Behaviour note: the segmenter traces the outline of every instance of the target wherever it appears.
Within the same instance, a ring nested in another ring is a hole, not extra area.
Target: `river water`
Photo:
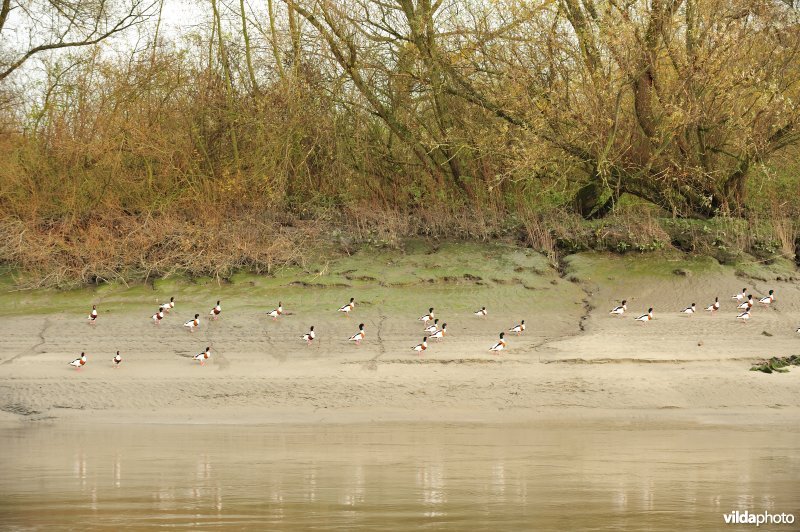
[[[781,430],[752,427],[591,425],[585,426],[380,424],[303,426],[171,425],[59,425],[2,427],[0,436],[0,529],[139,529],[148,527],[354,530],[471,529],[522,530],[754,530],[754,525],[725,526],[722,515],[733,510],[776,513],[791,512],[800,520],[800,428]],[[799,530],[798,523],[759,529]]]

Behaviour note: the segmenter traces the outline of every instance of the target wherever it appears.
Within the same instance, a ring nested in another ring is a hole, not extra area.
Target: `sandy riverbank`
[[[54,295],[11,293],[3,296],[8,311],[0,322],[0,419],[8,422],[253,423],[287,423],[397,421],[505,422],[609,419],[625,422],[684,419],[720,423],[796,423],[800,417],[800,371],[769,375],[747,371],[755,358],[796,354],[800,339],[794,331],[800,321],[800,290],[793,281],[742,279],[726,268],[700,261],[679,261],[654,269],[644,260],[591,256],[576,257],[562,277],[533,257],[515,251],[466,276],[445,267],[421,270],[419,264],[438,260],[435,253],[415,266],[397,261],[371,267],[370,275],[340,264],[318,284],[291,272],[274,278],[243,277],[227,285],[164,283],[151,288],[119,288]],[[779,297],[771,309],[755,309],[751,323],[741,325],[729,296],[745,286],[761,294],[774,287]],[[409,349],[423,338],[417,317],[430,306],[448,323],[448,337],[418,357]],[[646,325],[607,316],[607,309],[627,297],[631,315],[654,305],[657,319]],[[223,299],[223,318],[212,323],[204,319],[200,332],[190,334],[180,325],[196,311],[204,317],[217,298]],[[509,350],[496,357],[488,352],[498,333],[525,318],[529,328],[522,337],[509,336]],[[175,311],[157,328],[147,321],[155,303],[172,295],[179,301]],[[689,319],[677,311],[693,302],[704,308],[718,294],[724,305],[716,317],[702,311]],[[96,302],[102,314],[96,326],[88,326],[80,308],[89,308]],[[359,303],[350,320],[334,311],[352,295]],[[359,348],[345,340],[364,321],[368,337]],[[66,364],[81,351],[89,353],[89,364],[78,373]],[[213,359],[203,368],[189,357],[209,344]],[[275,323],[264,314],[281,300],[288,313]],[[298,337],[315,324],[319,339],[309,348]],[[125,356],[123,364],[115,369],[109,360],[117,349]],[[470,311],[483,305],[490,309],[487,318],[475,318]]]

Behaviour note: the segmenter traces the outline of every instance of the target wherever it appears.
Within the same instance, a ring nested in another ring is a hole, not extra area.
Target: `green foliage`
[[[758,371],[769,374],[774,373],[789,373],[789,366],[800,366],[800,356],[794,355],[787,357],[773,357],[767,360],[762,361],[755,364],[751,367],[750,371]]]

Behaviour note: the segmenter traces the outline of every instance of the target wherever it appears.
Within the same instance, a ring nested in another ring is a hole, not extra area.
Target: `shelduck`
[[[432,324],[426,327],[425,326],[424,332],[431,334],[435,333],[438,329],[438,324],[439,320],[437,317]]]
[[[423,321],[425,326],[430,321],[434,320],[434,307],[430,307],[428,313],[418,318],[418,321]]]
[[[609,314],[619,316],[623,316],[627,309],[627,300],[622,300],[620,305],[617,306],[612,309],[609,313]]]
[[[416,351],[418,354],[421,353],[427,349],[427,338],[423,338],[421,343],[413,347],[412,350]]]
[[[474,315],[479,317],[483,317],[487,315],[487,312],[486,307],[480,307],[482,308],[478,310],[473,313]]]
[[[769,290],[768,296],[763,297],[759,299],[759,303],[760,303],[765,306],[769,305],[771,303],[775,300],[774,294],[774,290]]]
[[[93,305],[92,310],[88,318],[90,324],[91,323],[95,323],[98,317],[98,313],[96,309],[96,305]]]
[[[731,299],[738,300],[736,301],[741,301],[747,298],[747,289],[743,288],[741,293],[731,296]]]
[[[164,307],[160,307],[158,311],[152,317],[153,322],[157,325],[161,323],[160,322],[164,317],[165,316],[164,311]]]
[[[696,311],[696,305],[697,304],[693,303],[689,306],[682,310],[682,314],[683,313],[689,316],[693,315]]]
[[[76,359],[68,364],[74,367],[78,370],[87,363],[87,358],[86,353],[82,352],[79,358]]]
[[[267,315],[273,318],[273,320],[277,320],[279,316],[281,316],[283,313],[282,303],[280,301],[279,304],[277,308],[270,311]]]
[[[207,361],[210,357],[210,347],[207,347],[203,352],[199,353],[193,357],[195,361],[196,360],[200,361],[200,366],[204,366],[206,359]]]
[[[167,313],[173,309],[174,309],[175,305],[174,297],[170,297],[170,301],[162,306],[165,313],[166,312]]]
[[[497,353],[505,349],[507,345],[504,339],[504,332],[499,333],[499,341],[493,345],[490,349],[490,351]]]
[[[310,345],[315,338],[314,326],[311,326],[309,332],[308,332],[301,336],[301,338],[307,342],[307,345]]]
[[[432,333],[429,337],[429,338],[438,340],[437,341],[437,342],[444,338],[444,337],[446,333],[446,323],[443,323],[441,329],[438,330]]]
[[[525,324],[525,320],[522,320],[520,323],[509,329],[509,332],[513,332],[517,334],[518,336],[524,332],[526,328]]]
[[[112,359],[115,365],[114,367],[116,367],[121,363],[122,359],[122,358],[119,351],[117,351],[115,356]]]
[[[349,303],[343,306],[338,309],[338,312],[343,312],[346,317],[349,317],[349,314],[353,309],[355,305],[354,298],[351,297]]]
[[[221,313],[221,305],[219,299],[216,304],[211,310],[209,314],[210,315],[216,320],[219,316]]]
[[[706,308],[705,310],[713,313],[720,309],[719,297],[715,297],[715,302],[707,307]]]
[[[644,314],[636,318],[636,321],[639,321],[645,323],[651,321],[653,318],[653,308],[651,307],[646,314]]]
[[[359,326],[359,331],[348,339],[349,341],[353,341],[357,344],[355,345],[360,345],[360,342],[365,338],[364,325],[362,322]]]
[[[743,320],[743,322],[745,322],[750,319],[750,309],[748,306],[741,314],[737,315],[737,319]]]
[[[187,327],[190,332],[192,332],[197,328],[199,327],[200,322],[199,318],[199,314],[195,314],[194,318],[184,323],[184,326]]]
[[[752,295],[748,295],[748,299],[737,306],[737,309],[743,310],[746,309],[748,310],[752,308],[753,304],[753,300]]]

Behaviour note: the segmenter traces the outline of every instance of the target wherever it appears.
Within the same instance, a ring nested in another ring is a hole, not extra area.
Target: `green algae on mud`
[[[754,260],[750,261],[743,261],[736,264],[736,274],[741,277],[763,281],[780,280],[795,280],[798,275],[797,267],[794,262],[785,258],[781,257],[767,262]]]
[[[759,279],[791,278],[796,272],[791,263],[722,265],[712,257],[675,252],[618,255],[601,252],[581,252],[562,259],[563,276],[574,283],[565,283],[544,255],[527,248],[499,243],[439,242],[412,239],[401,249],[377,249],[365,246],[352,254],[297,266],[279,267],[267,276],[241,272],[224,279],[173,276],[144,283],[107,282],[95,286],[75,289],[16,290],[14,273],[7,270],[0,275],[0,314],[8,315],[49,313],[86,314],[97,303],[101,312],[141,312],[146,318],[173,295],[177,298],[179,311],[198,309],[204,312],[218,299],[225,299],[225,308],[263,309],[284,301],[297,310],[320,308],[337,308],[351,297],[357,297],[361,306],[380,305],[385,311],[415,307],[425,300],[445,300],[455,310],[466,310],[483,302],[534,297],[535,291],[546,291],[550,308],[565,305],[570,308],[586,296],[574,282],[584,286],[640,283],[647,279],[674,280],[683,277],[702,278],[734,274]]]
[[[309,265],[304,268],[292,267],[279,270],[280,285],[288,278],[293,277],[292,283],[311,286],[362,286],[377,283],[386,286],[406,286],[420,283],[475,282],[515,282],[532,286],[541,285],[542,276],[557,275],[549,266],[544,256],[532,250],[500,244],[448,243],[438,244],[416,241],[414,245],[401,250],[377,250],[365,248],[351,255],[318,264]]]
[[[712,257],[686,254],[678,252],[670,253],[630,254],[621,256],[605,252],[584,252],[564,257],[566,277],[582,282],[597,282],[601,280],[611,280],[623,277],[627,279],[636,278],[670,278],[676,276],[689,276],[720,275],[731,269],[722,265]]]
[[[684,253],[677,251],[665,251],[656,253],[619,255],[608,252],[582,252],[567,256],[563,260],[565,277],[576,282],[597,283],[619,280],[631,281],[649,279],[667,280],[682,277],[708,278],[731,274],[742,278],[769,281],[792,280],[798,275],[797,268],[789,259],[780,258],[767,262],[752,260],[744,260],[733,265],[724,265],[711,256]]]
[[[521,287],[532,290],[551,289],[559,274],[548,265],[544,256],[529,249],[502,244],[438,243],[415,241],[403,250],[379,250],[364,248],[350,255],[311,264],[278,268],[270,276],[239,272],[226,279],[172,277],[145,283],[106,282],[96,286],[74,289],[15,290],[11,274],[1,276],[3,289],[0,298],[3,314],[33,314],[59,312],[73,314],[88,313],[91,304],[99,304],[101,313],[111,311],[137,311],[147,315],[172,296],[178,298],[179,309],[197,305],[211,305],[217,299],[227,299],[237,307],[263,308],[277,303],[278,298],[291,301],[294,307],[338,307],[356,294],[362,305],[382,303],[387,308],[401,308],[415,300],[421,292],[450,300],[460,308],[469,308],[490,296],[511,295]]]

